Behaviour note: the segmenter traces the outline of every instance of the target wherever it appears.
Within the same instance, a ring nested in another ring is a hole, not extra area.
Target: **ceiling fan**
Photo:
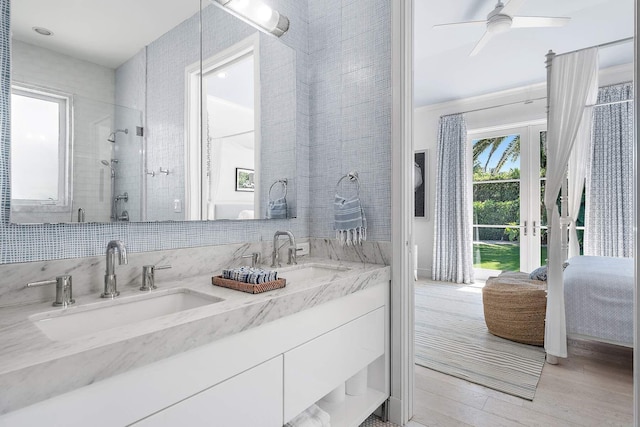
[[[495,34],[506,32],[513,28],[552,27],[558,27],[566,25],[570,19],[566,17],[513,16],[525,0],[510,0],[506,5],[500,0],[498,1],[494,9],[487,15],[487,19],[482,21],[471,21],[452,23],[434,25],[434,28],[465,26],[479,24],[486,24],[486,30],[471,52],[470,56],[476,55],[487,43]]]

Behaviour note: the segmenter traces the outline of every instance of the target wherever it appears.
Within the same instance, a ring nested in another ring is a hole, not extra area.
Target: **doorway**
[[[473,258],[476,278],[485,278],[503,271],[530,271],[543,264],[546,257],[546,228],[541,200],[545,183],[546,161],[544,145],[546,130],[544,123],[537,123],[469,131],[468,138],[473,160]]]

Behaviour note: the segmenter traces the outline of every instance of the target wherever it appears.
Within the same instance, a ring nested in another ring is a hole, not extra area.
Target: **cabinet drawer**
[[[282,413],[283,402],[282,383],[282,355],[253,368],[167,408],[133,424],[137,427],[186,426],[222,426],[253,427],[257,426],[272,427],[279,427],[283,426]]]
[[[284,400],[285,404],[284,417],[286,423],[347,379],[372,362],[384,353],[385,333],[385,308],[382,307],[285,353],[284,358]]]

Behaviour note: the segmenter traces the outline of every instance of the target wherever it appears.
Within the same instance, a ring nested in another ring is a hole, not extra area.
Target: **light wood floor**
[[[534,400],[530,401],[515,397],[416,365],[415,370],[414,421],[429,427],[436,426],[589,426],[633,426],[633,376],[632,353],[630,349],[598,343],[569,340],[569,358],[561,360],[559,365],[545,364]]]

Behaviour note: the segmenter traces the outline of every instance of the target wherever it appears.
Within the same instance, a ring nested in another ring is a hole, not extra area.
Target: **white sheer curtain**
[[[598,51],[597,47],[555,57],[553,61],[550,79],[547,148],[547,180],[544,201],[547,213],[549,233],[548,242],[548,275],[547,284],[548,288],[545,330],[545,349],[550,356],[567,357],[566,328],[562,271],[562,240],[559,211],[556,202],[561,189],[571,152],[583,118],[586,106],[595,104],[597,95]]]
[[[473,265],[472,258],[473,252],[472,229],[472,177],[471,154],[467,143],[466,122],[461,114],[440,117],[438,138],[436,180],[434,248],[432,276],[433,280],[461,283],[473,283]]]
[[[634,240],[633,235],[633,182],[634,122],[633,101],[596,107],[594,113],[593,138],[587,185],[587,194],[585,218],[585,255],[624,257],[633,257]],[[624,83],[599,89],[598,103],[616,102],[631,99],[633,95],[633,83]]]

